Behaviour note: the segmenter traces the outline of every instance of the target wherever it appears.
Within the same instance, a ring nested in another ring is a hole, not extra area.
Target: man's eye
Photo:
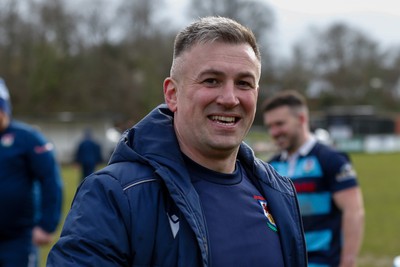
[[[242,88],[247,88],[249,89],[254,88],[253,84],[249,82],[245,81],[240,81],[236,83],[238,84],[237,85]]]
[[[217,80],[213,78],[208,78],[210,79],[206,79],[202,82],[208,85],[217,85],[218,83],[218,81]]]

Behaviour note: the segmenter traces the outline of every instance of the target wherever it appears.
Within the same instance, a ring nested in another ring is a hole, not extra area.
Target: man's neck
[[[193,161],[202,166],[206,168],[217,172],[224,173],[233,173],[235,169],[235,168],[237,153],[230,153],[229,156],[225,155],[218,155],[216,154],[212,155],[211,153],[206,156],[204,156],[200,153],[191,153],[191,151],[183,150],[182,151],[183,153]]]
[[[289,157],[290,157],[295,154],[299,152],[299,151],[311,138],[311,133],[308,131],[306,131],[298,141],[296,147],[290,150],[287,150],[286,152],[288,156]]]

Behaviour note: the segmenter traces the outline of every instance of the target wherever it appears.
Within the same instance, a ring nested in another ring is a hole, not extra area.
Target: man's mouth
[[[277,145],[278,144],[280,146],[286,143],[286,139],[287,140],[285,136],[281,135],[279,136],[274,138],[274,139]]]
[[[210,119],[215,122],[223,124],[227,124],[232,125],[236,123],[239,119],[236,117],[231,116],[227,116],[213,115],[214,116],[209,116]]]

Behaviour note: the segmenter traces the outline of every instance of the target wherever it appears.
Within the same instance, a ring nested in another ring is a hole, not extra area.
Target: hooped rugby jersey
[[[297,190],[299,203],[303,221],[308,255],[309,267],[319,267],[338,266],[340,260],[341,240],[341,225],[342,215],[338,207],[334,204],[332,196],[335,192],[352,187],[357,186],[356,174],[352,167],[351,163],[346,155],[318,142],[313,137],[297,151],[299,152],[289,158],[285,152],[272,158],[269,162],[281,175],[289,177],[293,182]]]
[[[284,265],[281,246],[279,236],[279,229],[277,229],[273,216],[268,208],[268,200],[264,198],[250,181],[240,163],[241,162],[237,162],[235,172],[231,174],[224,174],[202,167],[185,156],[185,162],[187,163],[192,182],[199,195],[206,220],[210,245],[211,265],[215,267],[236,266],[263,266],[280,267]]]

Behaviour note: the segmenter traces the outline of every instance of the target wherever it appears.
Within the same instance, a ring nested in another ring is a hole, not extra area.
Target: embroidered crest
[[[311,172],[315,167],[315,163],[313,159],[306,159],[304,163],[304,164],[303,168],[306,173]]]
[[[277,232],[277,227],[273,218],[273,217],[269,211],[268,207],[267,202],[263,197],[259,196],[254,196],[254,199],[256,199],[262,208],[265,216],[266,216],[267,220],[267,224],[269,228],[276,232]]]
[[[12,134],[5,134],[1,139],[1,145],[4,147],[10,147],[14,142],[14,135]]]

